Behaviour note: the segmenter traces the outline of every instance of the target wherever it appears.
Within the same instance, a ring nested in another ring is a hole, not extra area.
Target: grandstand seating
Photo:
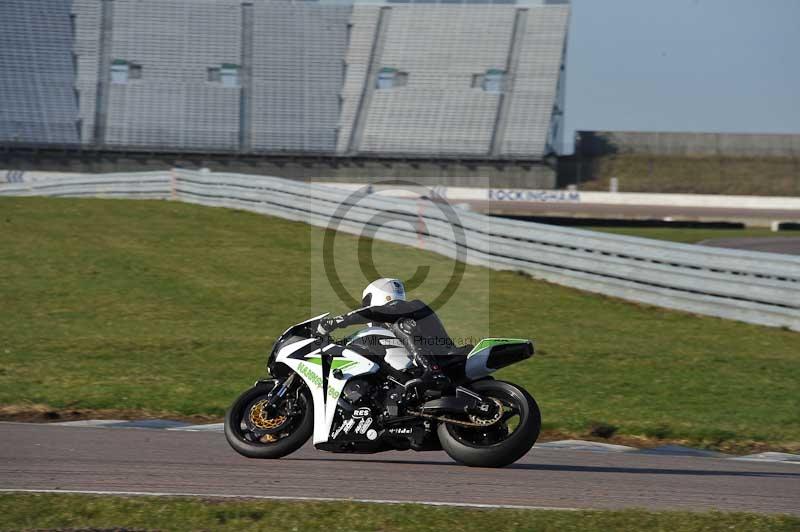
[[[0,141],[27,142],[43,142],[59,144],[74,144],[79,142],[74,72],[71,53],[72,37],[68,7],[64,2],[57,0],[3,0],[0,4]]]
[[[76,21],[73,52],[75,56],[76,74],[76,85],[78,92],[78,113],[81,126],[81,141],[85,144],[91,144],[95,142],[95,130],[96,102],[98,79],[98,67],[100,50],[99,46],[101,30],[102,4],[99,0],[72,0],[71,12]]]
[[[253,57],[252,148],[263,151],[294,151],[335,152],[340,109],[339,94],[343,81],[343,65],[347,44],[347,26],[351,11],[349,6],[322,5],[310,3],[259,3],[254,5],[253,47],[256,52]]]
[[[524,34],[513,79],[513,86],[510,92],[510,106],[499,152],[505,156],[524,156],[533,153],[543,153],[547,151],[548,134],[551,128],[551,117],[557,96],[556,91],[559,79],[559,70],[563,59],[564,37],[568,20],[569,6],[552,6],[545,9],[533,8],[527,11]]]
[[[141,79],[132,79],[125,83],[110,83],[106,144],[129,146],[173,146],[189,148],[237,149],[239,140],[239,86],[228,87],[219,82],[209,81],[209,68],[221,68],[223,64],[239,65],[241,52],[241,2],[233,0],[114,0],[110,59],[142,66]]]
[[[488,154],[494,129],[500,95],[472,87],[472,78],[491,69],[506,69],[516,9],[505,6],[490,6],[411,5],[392,7],[380,65],[408,73],[407,86],[383,90],[375,90],[369,107],[360,151],[369,152],[436,154]]]
[[[342,103],[339,131],[337,142],[337,152],[345,153],[355,146],[353,136],[360,109],[362,105],[362,97],[369,74],[370,62],[380,19],[381,7],[376,5],[354,5],[349,25],[349,42],[345,58],[346,72],[340,94]]]
[[[38,6],[59,5],[45,19],[58,35],[36,41],[60,49],[44,58],[36,46],[9,31],[0,38],[8,41],[0,53],[7,63],[22,57],[48,71],[49,79],[23,68],[19,77],[0,73],[0,90],[13,91],[14,113],[27,113],[29,124],[49,128],[44,133],[30,128],[26,135],[34,142],[81,142],[85,145],[199,151],[322,153],[331,155],[378,154],[431,157],[487,157],[540,159],[546,154],[560,71],[569,7],[531,0],[524,3],[393,3],[283,2],[267,0],[72,0],[74,42],[65,2],[58,0],[3,0],[0,7],[28,35],[41,22],[34,14]],[[7,114],[0,118],[0,140],[9,139],[22,121]],[[28,89],[47,85],[54,96],[47,96],[47,110],[32,111],[36,92]],[[78,89],[77,108],[72,87]]]

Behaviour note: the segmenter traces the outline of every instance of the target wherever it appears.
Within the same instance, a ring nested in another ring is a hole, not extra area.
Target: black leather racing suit
[[[383,305],[360,308],[340,316],[323,320],[322,325],[328,331],[357,324],[376,323],[385,324],[401,342],[411,355],[415,364],[427,374],[439,374],[440,369],[434,357],[440,354],[452,352],[456,346],[447,334],[440,320],[433,310],[420,300],[405,301],[396,300]]]

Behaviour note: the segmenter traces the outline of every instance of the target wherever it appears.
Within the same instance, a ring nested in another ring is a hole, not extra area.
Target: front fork
[[[264,410],[271,414],[274,412],[275,407],[291,388],[297,376],[293,371],[289,376],[289,377],[282,381],[278,381],[278,383],[267,395],[267,403],[264,407]],[[255,385],[259,384],[267,381],[257,381]]]

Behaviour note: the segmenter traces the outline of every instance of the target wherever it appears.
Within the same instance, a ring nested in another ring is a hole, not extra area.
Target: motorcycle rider
[[[377,323],[385,324],[394,334],[408,351],[414,363],[422,372],[417,379],[413,379],[404,384],[408,387],[420,384],[429,389],[441,389],[450,383],[434,357],[444,354],[462,354],[465,348],[456,348],[433,309],[419,300],[407,301],[404,285],[399,279],[381,278],[369,284],[362,293],[362,307],[340,316],[321,320],[317,330],[319,334],[326,335],[336,329],[358,324]]]

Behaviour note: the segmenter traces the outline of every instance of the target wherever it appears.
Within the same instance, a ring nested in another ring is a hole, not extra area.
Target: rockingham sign
[[[435,187],[436,194],[452,203],[477,201],[541,203],[550,203],[590,205],[656,206],[706,208],[764,210],[782,210],[787,211],[785,219],[800,220],[800,197],[776,197],[729,195],[612,192],[565,190],[550,190],[503,188],[453,187]],[[414,191],[376,187],[373,192],[380,195],[409,198],[415,197]],[[361,188],[362,184],[316,181],[317,184],[348,190],[355,190]]]
[[[562,202],[579,203],[581,200],[581,193],[577,191],[563,190],[541,190],[519,189],[488,189],[488,200],[497,201],[512,201],[535,202]]]
[[[426,192],[433,192],[438,196],[449,201],[501,201],[578,203],[582,201],[582,193],[574,190],[552,190],[468,187],[451,187],[439,186],[421,189],[424,192],[416,192],[408,188],[385,186],[369,186],[369,192],[386,196],[410,198],[418,197]],[[363,188],[364,184],[315,181],[315,184],[323,185],[346,190],[355,190]]]

